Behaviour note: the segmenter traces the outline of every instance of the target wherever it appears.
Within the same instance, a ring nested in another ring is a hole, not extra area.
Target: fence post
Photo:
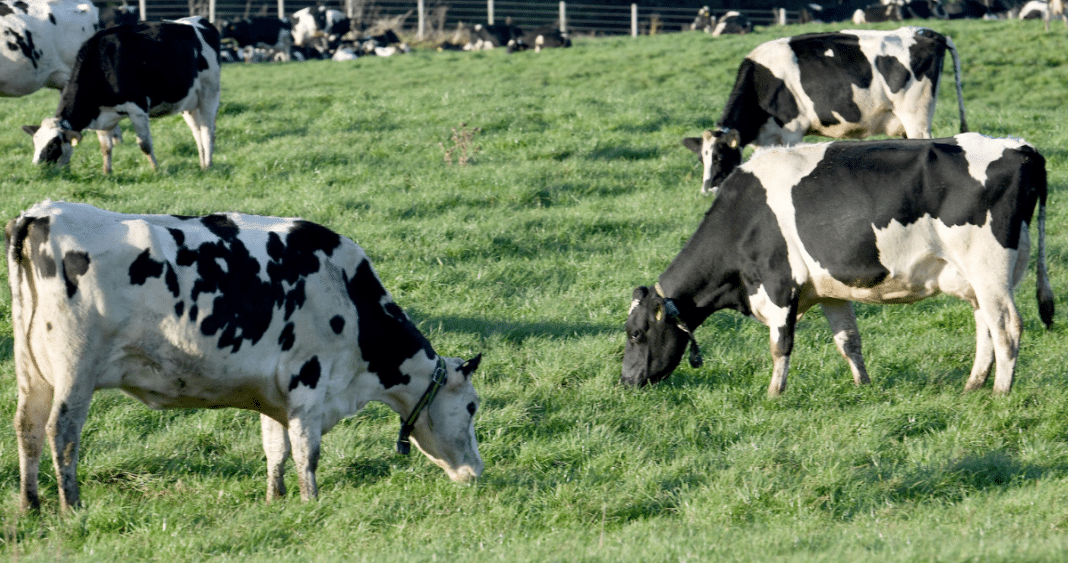
[[[147,21],[147,0],[139,0],[139,13],[141,21]]]
[[[559,15],[560,25],[559,29],[562,34],[567,34],[566,11],[566,2],[562,0],[559,3]]]
[[[285,7],[284,0],[277,0],[278,18],[281,19],[285,17]]]
[[[632,37],[636,37],[638,34],[638,7],[636,3],[631,3],[631,33]]]
[[[418,16],[418,23],[417,40],[423,40],[425,35],[426,23],[426,19],[425,0],[418,0],[417,4]]]
[[[786,8],[777,8],[775,11],[777,25],[782,26],[787,25],[786,14]]]
[[[493,0],[487,0],[487,25],[494,25],[494,5]]]
[[[216,0],[209,0],[209,11],[208,18],[210,23],[214,24],[216,19]]]

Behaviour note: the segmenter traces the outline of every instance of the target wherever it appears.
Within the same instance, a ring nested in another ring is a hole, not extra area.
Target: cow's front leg
[[[38,487],[39,467],[53,395],[53,387],[44,383],[33,385],[21,381],[14,424],[17,438],[20,470],[20,507],[23,512],[40,509]]]
[[[770,346],[773,363],[773,372],[768,391],[768,397],[776,397],[782,394],[786,389],[790,355],[792,351],[794,332],[794,323],[782,326],[770,328],[771,338]]]
[[[974,312],[976,327],[976,357],[969,377],[965,387],[966,392],[975,391],[984,385],[988,377],[994,361],[994,349],[993,342],[989,328],[986,323],[985,316],[981,310],[976,308]]]
[[[268,502],[285,496],[286,490],[284,479],[284,465],[290,454],[290,444],[286,429],[282,424],[267,415],[261,414],[261,437],[267,460],[268,477],[267,482],[267,494],[266,498]]]
[[[856,385],[868,384],[870,380],[866,370],[862,353],[861,338],[852,303],[845,301],[822,303],[822,308],[830,326],[836,346],[849,365]]]
[[[129,116],[137,137],[137,143],[140,149],[146,156],[149,160],[153,171],[158,170],[158,165],[154,153],[151,135],[149,125],[149,118],[148,114],[141,111],[130,111]]]
[[[320,456],[321,434],[321,421],[319,416],[311,416],[309,417],[291,417],[288,430],[302,500],[306,501],[317,499],[318,493],[316,478],[316,472]]]
[[[110,174],[112,171],[112,155],[114,143],[114,138],[111,133],[113,132],[97,130],[96,132],[98,139],[103,160],[103,170],[105,174]]]

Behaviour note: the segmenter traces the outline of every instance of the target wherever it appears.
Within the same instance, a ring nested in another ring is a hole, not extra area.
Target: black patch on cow
[[[213,214],[201,218],[201,223],[213,234],[223,240],[235,240],[240,233],[240,230],[236,223],[228,216],[224,214]]]
[[[933,84],[937,83],[941,75],[947,44],[945,37],[929,29],[920,29],[914,37],[915,43],[909,49],[911,71],[916,80],[922,80],[925,76]]]
[[[74,130],[84,130],[98,114],[98,108],[133,103],[150,115],[157,115],[160,111],[167,110],[186,96],[193,85],[204,61],[203,48],[198,35],[202,36],[211,48],[218,52],[218,35],[212,26],[203,27],[171,22],[140,22],[133,25],[123,25],[100,31],[85,42],[79,51],[71,72],[71,78],[62,92],[57,117],[68,120]]]
[[[58,269],[53,257],[47,251],[50,234],[50,219],[46,217],[27,217],[16,227],[7,243],[12,246],[11,255],[22,258],[24,251],[28,253],[34,269],[42,278],[50,278],[57,275]],[[28,245],[29,249],[25,250]]]
[[[28,4],[22,0],[18,0],[13,3],[13,6],[23,12],[23,14],[28,14],[29,8],[29,4]]]
[[[0,3],[0,17],[4,17],[13,14],[14,12],[8,4],[4,3]]]
[[[368,370],[377,374],[382,385],[387,389],[393,386],[407,384],[411,377],[400,371],[400,364],[420,351],[424,352],[428,359],[433,359],[435,354],[430,344],[414,325],[400,307],[390,300],[383,304],[383,300],[387,294],[368,260],[363,260],[356,269],[351,279],[345,279],[349,297],[357,309],[358,341],[363,358],[368,362]]]
[[[49,12],[51,13],[48,14],[49,22],[54,26],[58,25],[58,23],[53,13]]]
[[[65,283],[68,298],[72,298],[77,292],[78,287],[77,282],[77,277],[85,274],[88,270],[91,261],[87,252],[77,251],[69,251],[65,253],[62,264],[63,266],[63,278]]]
[[[343,332],[345,324],[344,318],[339,315],[336,315],[330,319],[329,323],[331,328],[335,333],[339,335]]]
[[[284,326],[279,336],[278,341],[282,351],[287,351],[291,349],[295,343],[295,327],[293,322],[287,322]]]
[[[734,87],[717,125],[739,130],[742,147],[756,140],[761,128],[770,117],[780,126],[794,120],[800,113],[795,99],[783,80],[776,77],[768,67],[746,58],[740,66]]]
[[[64,142],[62,138],[57,136],[49,139],[41,151],[41,162],[50,163],[55,163],[59,162],[63,154],[63,148]]]
[[[198,318],[199,314],[199,308],[195,303],[190,306],[189,311],[189,318],[191,322],[196,322]]]
[[[800,80],[802,88],[813,102],[816,114],[823,126],[830,126],[840,123],[835,113],[850,123],[860,122],[863,114],[853,99],[853,85],[862,90],[870,87],[873,76],[871,66],[861,50],[858,36],[842,33],[819,33],[796,36],[788,42],[795,55],[800,72]]]
[[[25,35],[22,35],[10,29],[4,29],[4,35],[8,37],[7,46],[12,51],[20,51],[32,64],[35,69],[38,68],[38,61],[40,54],[34,47],[33,33],[29,30],[25,30]]]
[[[809,175],[801,179],[792,192],[799,236],[808,253],[837,280],[852,287],[874,287],[889,274],[879,259],[874,229],[883,229],[895,222],[907,227],[928,214],[947,226],[986,225],[988,213],[994,218],[990,227],[999,244],[1007,248],[1018,247],[1020,222],[1030,217],[1038,193],[1034,186],[1045,186],[1044,159],[1031,149],[1008,150],[988,167],[986,186],[982,185],[970,175],[965,151],[950,138],[937,141],[881,141],[830,144],[823,159]]]
[[[905,88],[908,84],[912,76],[910,70],[901,63],[896,57],[881,55],[876,57],[876,68],[885,81],[891,92],[896,93]]]
[[[131,264],[129,268],[129,276],[131,285],[144,285],[149,277],[158,278],[162,276],[164,269],[164,263],[151,258],[149,249],[145,249]]]
[[[291,377],[289,387],[289,391],[295,390],[299,384],[303,384],[311,389],[315,389],[321,377],[321,367],[317,356],[314,356],[304,364],[298,374]]]
[[[183,316],[184,312],[185,305],[184,301],[179,301],[175,304],[175,308],[174,308],[176,316],[180,318]]]

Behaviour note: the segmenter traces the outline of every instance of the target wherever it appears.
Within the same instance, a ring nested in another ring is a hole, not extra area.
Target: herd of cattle
[[[810,307],[820,304],[857,385],[869,382],[852,303],[910,303],[944,292],[971,303],[976,324],[976,356],[965,389],[979,389],[995,367],[994,392],[1011,391],[1022,326],[1012,293],[1029,266],[1031,222],[1037,208],[1037,298],[1042,322],[1053,324],[1054,302],[1045,262],[1046,171],[1044,158],[1024,140],[991,138],[967,132],[957,48],[949,38],[924,27],[906,27],[891,31],[856,30],[785,37],[762,44],[744,58],[716,129],[682,142],[702,158],[702,192],[716,196],[696,232],[654,284],[635,288],[627,319],[621,382],[640,386],[669,377],[689,346],[692,366],[703,362],[693,330],[718,309],[733,309],[769,327],[773,368],[769,395],[784,392],[797,319]],[[391,297],[362,249],[348,238],[308,221],[227,213],[198,217],[120,214],[77,203],[44,201],[23,212],[4,228],[19,392],[16,418],[22,509],[37,508],[39,463],[47,437],[58,479],[61,509],[80,504],[76,471],[80,436],[95,389],[118,388],[154,408],[238,407],[259,412],[268,467],[268,499],[285,495],[284,463],[294,458],[302,499],[315,499],[321,436],[370,401],[382,401],[402,417],[397,450],[407,454],[410,440],[455,481],[469,481],[484,470],[472,425],[479,400],[470,380],[481,359],[441,357]],[[0,9],[9,45],[0,59],[3,94],[18,97],[45,86],[62,89],[57,113],[33,128],[34,161],[65,164],[82,130],[93,129],[99,136],[107,172],[120,118],[130,117],[141,149],[155,168],[148,118],[181,112],[193,132],[204,168],[211,166],[224,39],[255,30],[217,29],[202,18],[102,26],[95,8],[78,0],[1,0]],[[961,135],[931,140],[931,123],[947,50],[954,63]],[[297,17],[291,44],[333,44],[330,12],[308,13],[326,18],[311,25]],[[881,134],[904,139],[801,144],[806,134],[855,139]],[[744,164],[742,149],[748,144],[759,147]]]

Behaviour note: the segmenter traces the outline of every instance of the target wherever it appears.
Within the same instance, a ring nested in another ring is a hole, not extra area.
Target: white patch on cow
[[[802,285],[809,277],[806,262],[812,262],[798,242],[800,237],[797,231],[791,191],[800,179],[811,173],[824,157],[828,143],[795,146],[791,149],[776,147],[758,149],[749,160],[740,167],[756,176],[766,191],[766,199],[776,217],[780,229],[787,243],[788,259],[793,280]]]
[[[47,2],[33,1],[24,4],[25,13],[19,8],[0,19],[0,34],[4,37],[6,45],[0,51],[0,96],[13,97],[28,95],[43,87],[62,89],[68,81],[79,47],[95,32],[99,17],[98,9],[91,4],[69,0],[51,0]],[[29,59],[15,42],[19,39],[33,45],[34,60]]]
[[[986,171],[990,164],[1002,157],[1006,149],[1016,149],[1026,145],[1025,141],[1016,138],[1002,139],[995,139],[973,132],[974,133],[959,134],[954,137],[965,153],[969,168],[969,174],[985,186],[987,176]]]
[[[750,307],[754,317],[759,321],[769,327],[774,328],[779,328],[787,325],[789,314],[789,307],[781,307],[773,303],[763,284],[757,288],[757,293],[748,296]]]
[[[834,57],[834,53],[833,49],[828,49],[824,54],[824,56],[829,57]]]

